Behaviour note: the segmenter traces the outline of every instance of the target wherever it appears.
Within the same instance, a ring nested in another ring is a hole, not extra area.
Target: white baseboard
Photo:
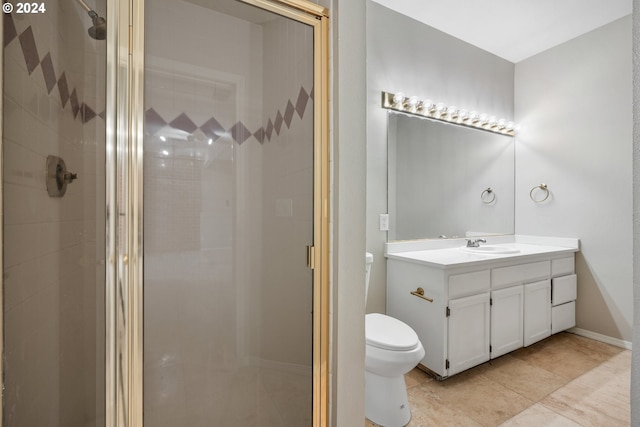
[[[572,328],[566,331],[574,334],[592,339],[609,344],[626,349],[632,350],[632,342],[627,341],[620,339],[611,337],[601,334],[587,330],[579,328]]]

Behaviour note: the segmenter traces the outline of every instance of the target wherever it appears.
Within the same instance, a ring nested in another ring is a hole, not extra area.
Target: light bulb
[[[399,92],[394,95],[392,100],[394,105],[402,105],[404,101],[405,97],[404,93],[400,92]]]
[[[417,106],[419,101],[417,96],[411,96],[407,101],[406,103],[408,108],[414,110]]]
[[[438,103],[435,108],[437,113],[442,116],[446,114],[447,110],[447,107],[442,103]]]
[[[469,117],[469,113],[465,110],[463,109],[459,111],[459,117],[461,121],[464,121],[468,119]]]
[[[456,119],[459,115],[459,112],[457,107],[455,106],[451,106],[449,107],[448,108],[449,115],[452,119]]]
[[[433,101],[429,99],[428,99],[423,102],[423,107],[425,111],[430,113],[431,112],[433,111],[435,107]]]
[[[494,127],[496,126],[497,122],[497,118],[494,116],[490,116],[488,120],[488,126],[493,128]]]
[[[477,122],[479,118],[478,117],[478,113],[475,111],[471,111],[469,114],[469,121],[470,119],[471,123],[475,123]]]
[[[485,125],[487,123],[488,119],[488,115],[483,113],[479,115],[479,124],[481,125]]]
[[[510,121],[506,123],[506,130],[509,131],[513,131],[515,128],[515,123],[511,121]]]
[[[502,130],[503,129],[506,127],[506,120],[504,118],[500,118],[497,123],[497,127]]]

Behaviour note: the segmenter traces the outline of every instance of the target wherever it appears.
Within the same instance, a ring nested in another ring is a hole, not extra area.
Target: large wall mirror
[[[515,149],[513,137],[394,112],[388,112],[388,150],[389,240],[406,240],[432,238],[455,238],[514,233],[514,195]]]

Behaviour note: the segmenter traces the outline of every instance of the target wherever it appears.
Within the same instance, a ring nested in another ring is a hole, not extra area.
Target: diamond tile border
[[[75,119],[80,119],[84,124],[97,117],[104,118],[104,112],[96,114],[94,109],[78,99],[77,91],[75,87],[70,90],[66,76],[64,71],[57,76],[55,72],[50,52],[46,52],[41,58],[38,51],[32,27],[28,26],[22,33],[18,34],[13,18],[11,14],[4,14],[3,18],[4,32],[4,46],[5,48],[12,43],[20,43],[20,47],[24,58],[28,73],[31,76],[36,69],[40,66],[45,84],[49,95],[52,96],[54,92],[58,94],[63,108],[65,108],[69,102],[71,106],[71,111]],[[54,91],[56,85],[59,89]]]
[[[10,14],[4,14],[3,28],[3,32],[4,46],[5,47],[11,43],[18,35],[14,22]]]
[[[170,121],[160,116],[154,108],[147,109],[145,113],[145,134],[151,136],[158,134],[163,129],[167,127],[192,134],[198,130],[214,141],[224,134],[229,134],[236,143],[242,144],[253,136],[261,145],[266,141],[270,142],[273,137],[278,136],[284,131],[284,127],[290,129],[296,112],[300,120],[304,119],[305,112],[309,111],[307,105],[312,96],[301,86],[295,105],[291,100],[287,100],[284,115],[279,109],[275,115],[275,119],[268,118],[265,125],[253,132],[249,130],[243,122],[239,121],[226,131],[215,117],[209,118],[204,124],[197,126],[189,117],[187,113],[180,113],[177,117]]]
[[[50,95],[57,82],[50,53],[47,53],[42,60],[40,64],[47,89],[47,93]]]
[[[167,126],[191,134],[198,130],[202,131],[207,137],[215,141],[223,134],[230,134],[234,141],[241,144],[253,137],[261,144],[268,142],[277,135],[279,136],[284,129],[283,125],[290,129],[295,113],[302,120],[307,110],[309,100],[313,100],[313,88],[308,91],[301,86],[295,103],[288,99],[283,113],[279,109],[273,118],[269,117],[265,122],[267,124],[252,132],[240,120],[226,131],[216,118],[212,117],[200,126],[196,125],[185,111],[170,121],[165,120],[152,108],[147,109],[145,113],[145,134],[154,135]],[[4,14],[4,48],[15,42],[19,41],[29,76],[40,66],[45,85],[50,96],[54,93],[58,93],[63,109],[69,104],[74,118],[80,120],[84,124],[98,117],[104,120],[105,115],[104,111],[98,113],[91,107],[78,98],[77,89],[69,86],[65,71],[56,74],[50,52],[46,52],[41,59],[39,55],[32,27],[28,26],[22,33],[18,34],[11,14]],[[57,85],[58,90],[54,91]]]
[[[21,48],[29,74],[31,75],[35,69],[40,64],[40,60],[37,49],[33,32],[31,26],[28,26],[18,37],[20,42]]]

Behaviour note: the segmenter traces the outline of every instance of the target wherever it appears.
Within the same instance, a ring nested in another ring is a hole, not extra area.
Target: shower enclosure
[[[304,0],[62,0],[48,3],[37,13],[5,13],[3,21],[2,188],[3,408],[0,426],[326,426],[328,414],[329,294],[328,26],[326,9]]]

